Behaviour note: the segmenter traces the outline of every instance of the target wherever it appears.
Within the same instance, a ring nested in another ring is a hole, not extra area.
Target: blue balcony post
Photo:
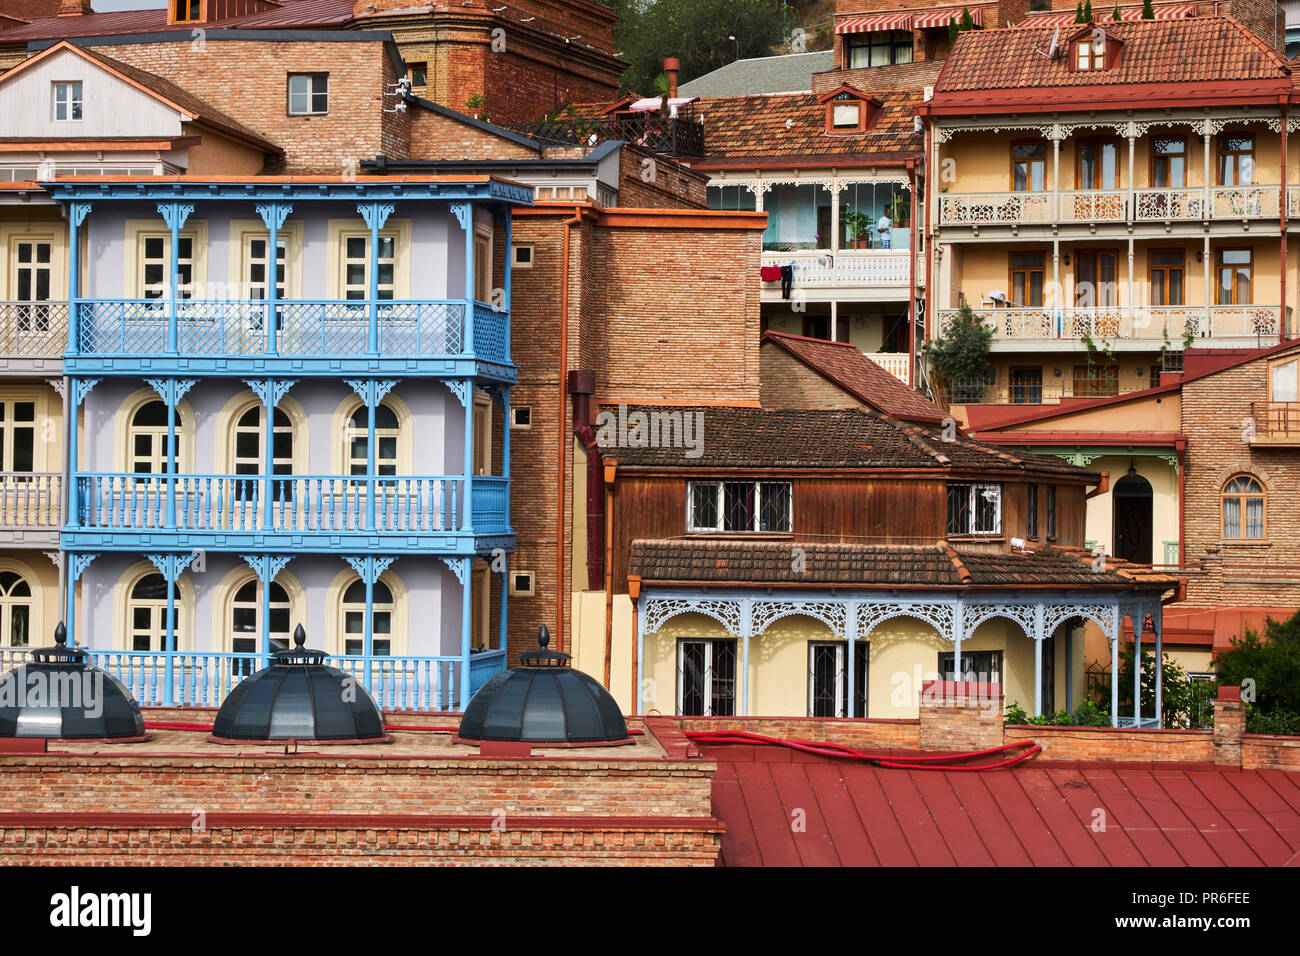
[[[166,401],[168,416],[167,455],[167,483],[165,528],[175,528],[175,480],[177,472],[176,463],[176,426],[175,379],[167,381],[168,387]]]
[[[461,558],[462,578],[461,664],[461,678],[459,692],[459,709],[462,713],[469,704],[472,606],[473,557]]]
[[[273,201],[265,204],[257,204],[256,208],[268,229],[266,309],[266,350],[269,355],[278,355],[278,332],[277,309],[279,273],[279,258],[278,254],[279,232],[287,216],[294,206],[290,203]],[[287,267],[287,249],[286,251],[286,271]]]
[[[503,307],[506,311],[505,316],[505,360],[510,362],[510,316],[512,265],[512,211],[507,207],[504,211],[505,227],[505,240],[504,271],[503,283],[504,291]]]
[[[505,529],[510,529],[510,506],[509,483],[511,471],[510,466],[510,434],[511,430],[510,389],[507,385],[501,387],[503,420],[502,433],[502,475],[506,488],[504,507],[505,519]]]
[[[365,613],[363,635],[363,655],[364,659],[363,672],[365,687],[369,690],[371,686],[371,674],[373,650],[373,619],[374,585],[376,574],[374,558],[369,556],[364,559],[365,565],[364,581],[365,585]]]
[[[65,559],[67,563],[65,573],[66,586],[65,603],[65,612],[66,644],[70,647],[76,645],[76,610],[75,597],[76,583],[85,569],[98,555],[94,553],[65,552]]]
[[[374,398],[373,382],[371,384],[371,399],[367,403],[367,502],[366,525],[367,530],[373,531],[376,526],[376,499],[377,485],[376,481],[377,461],[376,434],[376,402]]]
[[[79,316],[78,301],[81,297],[80,268],[80,228],[92,206],[92,202],[72,201],[69,207],[69,315],[67,352],[79,352]]]
[[[464,282],[465,316],[463,349],[465,354],[473,355],[475,350],[474,335],[474,271],[473,214],[473,208],[468,201],[451,203],[451,208],[465,235],[465,275]]]
[[[473,509],[475,498],[473,487],[474,467],[474,449],[473,430],[475,385],[472,379],[465,381],[464,418],[464,486],[463,503],[464,519],[461,529],[472,534],[473,524]]]
[[[505,651],[507,644],[508,627],[507,608],[509,573],[509,560],[507,555],[502,558],[502,571],[500,577],[500,601],[499,622],[498,649]]]
[[[378,310],[379,291],[378,287],[379,231],[393,211],[395,204],[373,201],[357,203],[358,209],[370,231],[369,268],[368,294],[369,298],[368,315],[367,354],[375,358],[379,354]]]
[[[170,231],[169,268],[168,284],[169,306],[165,350],[167,355],[177,355],[179,350],[178,304],[179,300],[179,231],[194,209],[193,204],[171,201],[157,203],[157,207]]]

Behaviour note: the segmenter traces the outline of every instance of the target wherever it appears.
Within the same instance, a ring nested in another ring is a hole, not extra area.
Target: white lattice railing
[[[866,353],[867,357],[888,372],[906,384],[911,384],[910,377],[910,369],[911,365],[910,356],[906,353]]]
[[[1176,344],[1187,331],[1197,338],[1240,338],[1275,339],[1279,333],[1281,309],[1273,305],[1171,306],[1128,308],[1058,309],[992,309],[976,311],[992,329],[995,340],[1045,339],[1076,340],[1086,335],[1093,339],[1162,341],[1167,338]],[[940,332],[959,315],[958,310],[939,310]]]
[[[961,225],[1047,223],[1052,222],[1051,193],[1036,191],[954,194],[939,194],[939,220],[941,225]]]
[[[940,225],[1020,225],[1059,222],[1121,222],[1130,219],[1130,195],[1128,190],[1061,190],[1055,215],[1053,209],[1053,193],[1047,190],[1003,193],[940,194],[938,198]],[[1138,189],[1132,193],[1131,218],[1140,221],[1170,221],[1278,218],[1280,213],[1281,185],[1213,186],[1208,195],[1203,187]],[[1288,216],[1300,215],[1300,194],[1294,186],[1288,189]]]
[[[1135,219],[1141,221],[1156,221],[1167,220],[1171,221],[1198,220],[1206,218],[1205,194],[1203,188],[1152,188],[1135,191]]]
[[[1250,186],[1214,187],[1211,191],[1211,213],[1213,219],[1246,218],[1279,218],[1280,186]]]
[[[1084,190],[1082,191],[1063,191],[1060,195],[1060,206],[1059,219],[1064,222],[1098,222],[1123,221],[1127,220],[1128,194],[1126,190]]]
[[[905,249],[900,251],[886,250],[862,250],[779,252],[764,253],[761,261],[764,266],[794,265],[793,288],[878,287],[907,287],[910,278],[909,251]],[[780,288],[776,282],[764,287]]]

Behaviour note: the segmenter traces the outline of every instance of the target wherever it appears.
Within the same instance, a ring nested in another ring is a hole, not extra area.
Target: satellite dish
[[[1054,57],[1058,49],[1060,27],[1057,27],[1054,32],[1050,45],[1048,53],[1048,59]]]

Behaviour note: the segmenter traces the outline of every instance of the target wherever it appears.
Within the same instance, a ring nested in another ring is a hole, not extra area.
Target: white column
[[[1153,603],[1152,617],[1155,630],[1155,651],[1157,666],[1156,672],[1155,709],[1156,727],[1163,728],[1162,694],[1163,672],[1161,604],[1158,600]]]
[[[1127,221],[1131,224],[1135,219],[1135,152],[1136,134],[1130,129],[1128,137],[1128,176]]]
[[[1201,331],[1201,335],[1209,335],[1211,331],[1212,304],[1215,296],[1211,281],[1211,255],[1210,238],[1207,233],[1203,238],[1203,284],[1205,304],[1205,319]]]
[[[832,230],[831,247],[832,253],[838,252],[840,248],[839,244],[840,234],[840,190],[838,184],[834,184],[830,187],[831,195],[831,226]]]
[[[750,640],[753,628],[752,619],[752,600],[745,600],[740,602],[741,617],[742,661],[740,687],[740,716],[748,716],[749,708],[749,660]]]
[[[1118,629],[1118,610],[1107,629],[1111,648],[1111,715],[1113,728],[1118,726],[1118,696],[1119,692],[1118,683],[1119,676]]]
[[[837,301],[832,299],[830,304],[831,308],[830,323],[830,339],[833,341],[838,341],[837,331],[838,319]]]
[[[856,666],[857,616],[858,602],[851,601],[845,603],[846,619],[847,661],[847,690],[848,698],[846,702],[845,713],[848,718],[861,717],[866,717],[866,714],[857,714],[855,710],[856,692]]]
[[[1052,178],[1052,202],[1051,219],[1053,223],[1059,222],[1060,216],[1060,207],[1059,194],[1060,190],[1059,175],[1060,135],[1054,131],[1052,135],[1053,155]]]
[[[1135,322],[1136,291],[1134,269],[1135,250],[1134,245],[1134,239],[1130,236],[1128,240],[1127,255],[1127,288],[1125,310],[1130,318],[1128,335],[1136,335]],[[1121,323],[1121,336],[1123,333],[1123,323]]]
[[[1141,606],[1137,612],[1137,619],[1129,618],[1132,622],[1135,634],[1134,649],[1134,710],[1133,714],[1135,727],[1140,727],[1141,704],[1140,699],[1140,689],[1142,658],[1142,649],[1141,636],[1143,625]]]

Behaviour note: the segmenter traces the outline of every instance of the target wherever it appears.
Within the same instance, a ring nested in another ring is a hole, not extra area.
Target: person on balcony
[[[887,249],[891,248],[891,241],[892,223],[887,211],[879,219],[876,227],[879,235],[880,245],[880,249]]]

